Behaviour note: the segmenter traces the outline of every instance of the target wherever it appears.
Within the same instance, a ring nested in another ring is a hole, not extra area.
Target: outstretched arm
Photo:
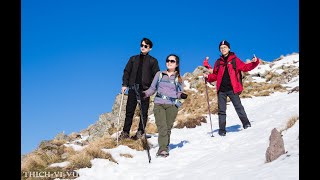
[[[157,88],[156,90],[157,87],[155,86],[157,85],[160,73],[163,73],[159,71],[155,74],[155,75],[151,85],[152,86],[148,87],[150,88],[144,91],[145,95],[145,97],[148,97],[152,95],[156,92]]]
[[[260,61],[259,58],[257,58],[254,54],[254,56],[251,61],[252,62],[245,64],[247,63],[242,62],[241,60],[237,58],[236,61],[237,67],[240,71],[247,72],[253,69],[258,66]]]

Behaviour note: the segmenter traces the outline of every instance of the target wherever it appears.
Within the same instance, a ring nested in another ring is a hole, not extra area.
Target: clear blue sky
[[[150,54],[158,59],[161,70],[165,69],[165,58],[169,53],[174,53],[180,56],[182,74],[193,71],[197,66],[201,65],[205,56],[209,56],[211,65],[219,55],[218,46],[219,42],[224,39],[230,42],[232,49],[243,62],[254,54],[263,60],[271,61],[283,55],[299,52],[299,0],[293,0],[244,0],[240,1],[236,0],[220,1],[208,0],[204,1],[178,0],[145,1],[137,0],[106,1],[102,0],[22,0],[21,24],[22,98],[21,106],[22,112],[21,126],[22,139],[21,150],[23,154],[30,152],[36,148],[42,140],[52,139],[57,134],[63,131],[67,134],[81,131],[97,121],[100,114],[110,112],[116,96],[120,91],[121,87],[123,70],[130,56],[140,53],[140,41],[144,36],[153,40],[154,46]]]

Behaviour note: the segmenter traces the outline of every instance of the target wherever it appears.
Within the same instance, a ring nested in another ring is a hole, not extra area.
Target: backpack
[[[243,87],[243,81],[244,77],[243,72],[239,70],[239,79],[237,77],[238,82],[239,80],[240,82]],[[236,73],[237,73],[236,68],[236,58],[233,58],[231,62],[232,65],[235,72]],[[218,65],[217,73],[219,70],[220,64],[219,60],[220,62],[219,58],[216,62],[219,62]]]

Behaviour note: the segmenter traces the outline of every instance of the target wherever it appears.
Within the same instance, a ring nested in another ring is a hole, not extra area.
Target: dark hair
[[[143,38],[141,41],[141,45],[144,40],[146,44],[150,46],[151,49],[153,46],[153,44],[151,40],[147,38]]]
[[[178,56],[174,54],[169,54],[166,58],[167,61],[170,56],[174,56],[176,61],[177,67],[176,66],[175,71],[177,71],[178,81],[180,83],[182,83],[182,79],[180,73],[180,67],[179,69],[180,65],[180,60],[179,56]]]

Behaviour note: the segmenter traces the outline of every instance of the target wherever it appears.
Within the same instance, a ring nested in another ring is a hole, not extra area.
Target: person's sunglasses
[[[146,45],[141,44],[140,47],[148,48],[150,46]]]
[[[176,63],[176,61],[175,60],[171,60],[167,59],[166,61],[168,64],[168,62],[172,63]]]

